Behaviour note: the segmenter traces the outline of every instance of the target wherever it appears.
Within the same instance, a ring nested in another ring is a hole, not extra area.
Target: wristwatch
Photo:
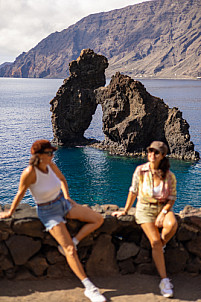
[[[162,209],[162,213],[167,214],[168,211],[166,209]]]

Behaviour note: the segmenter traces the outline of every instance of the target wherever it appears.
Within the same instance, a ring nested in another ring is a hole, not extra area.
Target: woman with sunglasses
[[[18,191],[13,201],[9,212],[0,212],[0,218],[7,218],[11,216],[24,196],[28,188],[31,192],[34,198],[37,208],[37,213],[39,218],[45,227],[56,240],[59,244],[60,250],[65,256],[70,267],[83,284],[85,288],[84,294],[93,302],[102,302],[106,301],[105,297],[101,295],[98,289],[87,277],[80,262],[76,251],[76,247],[81,240],[93,231],[100,227],[103,222],[102,216],[89,208],[80,205],[70,198],[67,181],[59,169],[52,160],[54,151],[58,150],[47,140],[36,140],[31,147],[31,152],[32,156],[29,165],[22,173]],[[66,218],[79,220],[85,222],[84,226],[79,231],[76,236],[72,239],[65,225],[66,221]]]
[[[173,173],[169,170],[170,166],[168,158],[166,157],[168,150],[166,144],[160,141],[154,141],[148,148],[148,162],[137,167],[133,175],[132,181],[124,211],[113,212],[112,216],[117,216],[126,215],[137,197],[136,212],[135,216],[137,224],[140,224],[143,230],[150,242],[152,249],[152,256],[161,279],[159,286],[163,296],[169,298],[173,296],[172,285],[167,277],[164,257],[163,250],[167,242],[172,238],[176,231],[177,227],[177,221],[173,212],[171,209],[176,199],[176,179]]]

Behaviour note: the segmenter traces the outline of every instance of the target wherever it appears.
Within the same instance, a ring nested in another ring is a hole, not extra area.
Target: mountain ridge
[[[61,31],[53,33],[41,41],[29,51],[18,56],[13,64],[0,68],[0,76],[14,77],[65,78],[68,74],[68,64],[73,60],[77,59],[82,49],[91,48],[96,52],[107,57],[109,62],[109,67],[105,75],[108,77],[118,71],[122,72],[134,77],[180,78],[195,78],[201,75],[201,0],[155,0],[133,5],[127,6],[121,9],[117,9],[107,12],[92,14],[83,18],[76,23]]]

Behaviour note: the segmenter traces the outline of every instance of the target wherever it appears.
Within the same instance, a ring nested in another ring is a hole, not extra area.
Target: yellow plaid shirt
[[[166,177],[162,182],[162,186],[161,187],[159,196],[155,197],[153,191],[153,178],[150,167],[150,163],[149,162],[142,165],[138,166],[134,172],[131,186],[129,190],[130,191],[136,194],[137,194],[138,201],[142,202],[143,203],[147,203],[168,202],[166,201],[171,200],[175,201],[176,199],[176,178],[174,174],[170,171],[167,172]]]

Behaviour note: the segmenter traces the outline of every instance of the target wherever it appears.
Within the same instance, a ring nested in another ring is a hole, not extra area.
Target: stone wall
[[[157,274],[156,269],[151,257],[151,247],[146,237],[139,226],[135,222],[134,216],[135,208],[132,208],[127,216],[123,216],[118,219],[111,216],[111,212],[119,208],[115,205],[97,205],[92,208],[104,216],[104,222],[101,227],[82,241],[78,246],[78,253],[82,263],[88,275],[91,276],[95,275],[102,276],[121,274],[129,274],[137,272],[145,274]],[[0,277],[10,279],[14,278],[18,279],[56,278],[73,275],[66,263],[65,258],[57,251],[57,244],[50,234],[45,232],[43,226],[37,217],[35,209],[27,204],[21,204],[11,219],[0,220]],[[176,234],[167,245],[165,255],[167,270],[170,274],[178,273],[184,271],[195,274],[201,274],[201,208],[197,209],[187,206],[183,211],[176,215],[179,226]],[[72,236],[76,234],[82,223],[78,221],[68,220],[67,226]]]

